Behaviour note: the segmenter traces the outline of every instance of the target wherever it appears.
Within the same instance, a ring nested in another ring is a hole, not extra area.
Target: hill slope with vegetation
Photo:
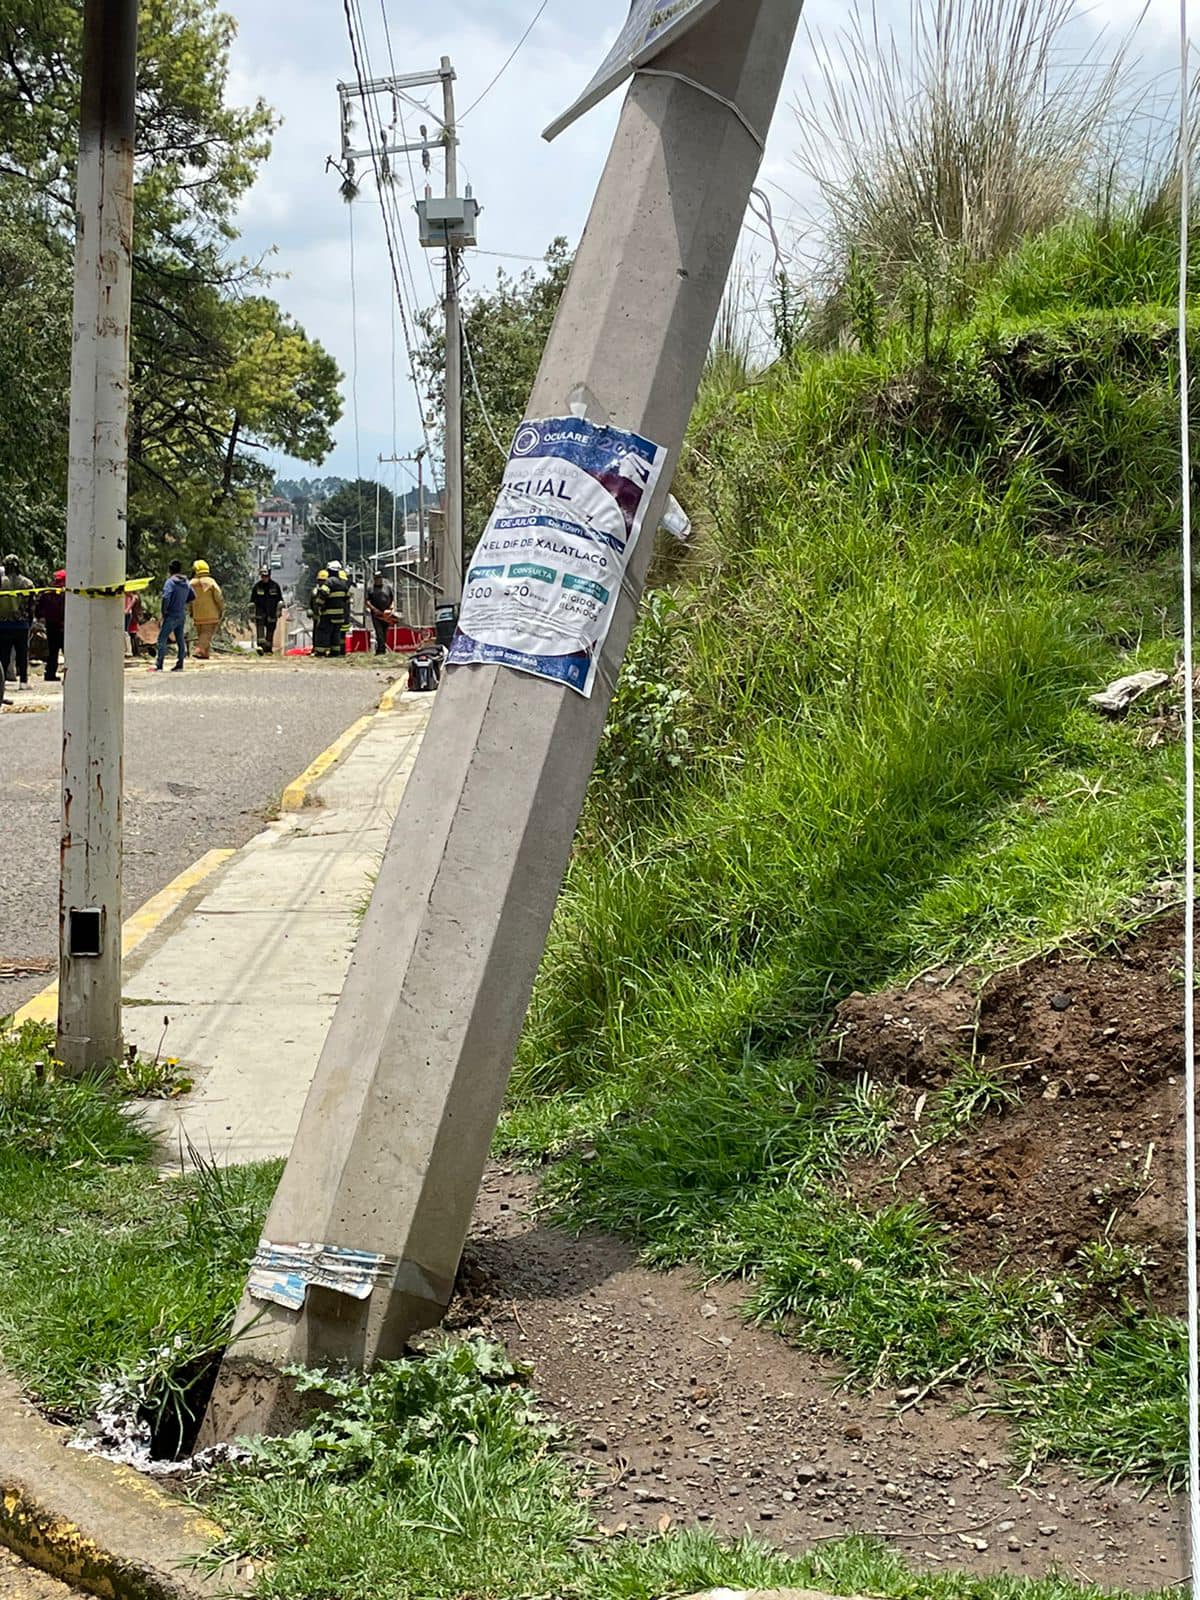
[[[714,380],[696,409],[680,485],[699,532],[685,555],[665,555],[621,681],[525,1035],[503,1137],[507,1149],[559,1158],[544,1187],[563,1217],[636,1236],[654,1261],[697,1260],[710,1272],[753,1278],[753,1307],[866,1378],[913,1382],[1002,1371],[1030,1449],[1091,1455],[1098,1470],[1177,1474],[1182,1454],[1181,1330],[1154,1297],[1154,1261],[1112,1232],[1121,1204],[1097,1207],[1093,1235],[1068,1257],[1030,1271],[1003,1249],[972,1256],[920,1191],[856,1181],[862,1164],[989,1131],[1045,1089],[1046,1078],[970,1033],[914,1087],[844,1070],[830,1041],[837,1003],[862,990],[899,990],[928,969],[964,969],[972,994],[989,973],[1064,942],[1119,941],[1174,897],[1183,793],[1174,686],[1116,722],[1089,709],[1087,696],[1135,669],[1177,670],[1178,438],[1171,229],[1141,218],[1061,226],[1011,254],[933,345],[919,318],[854,351],[798,351],[744,387]],[[1169,939],[1161,963],[1163,1005],[1176,1000]],[[1062,1112],[1053,1093],[1039,1113],[1052,1122]]]

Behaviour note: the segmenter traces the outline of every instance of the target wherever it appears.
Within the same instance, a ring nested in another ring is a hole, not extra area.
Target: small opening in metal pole
[[[68,917],[68,952],[71,957],[98,957],[102,952],[103,930],[103,912],[101,908],[79,908],[70,910]]]

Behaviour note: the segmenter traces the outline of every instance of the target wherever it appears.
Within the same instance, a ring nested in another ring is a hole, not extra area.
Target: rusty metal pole
[[[78,170],[66,564],[69,593],[66,606],[63,735],[58,1055],[70,1072],[82,1073],[120,1056],[124,614],[134,160],[137,0],[85,0]]]

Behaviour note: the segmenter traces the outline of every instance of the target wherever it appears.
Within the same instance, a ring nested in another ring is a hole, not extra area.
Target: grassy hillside
[[[648,606],[617,699],[525,1035],[503,1139],[509,1149],[562,1157],[547,1186],[565,1216],[638,1236],[652,1256],[755,1277],[758,1307],[862,1374],[920,1380],[1012,1363],[1054,1343],[1070,1320],[1057,1282],[957,1274],[918,1202],[864,1213],[837,1185],[844,1162],[887,1136],[888,1103],[868,1085],[831,1084],[810,1049],[838,1000],[947,962],[994,966],[1066,938],[1121,926],[1144,886],[1171,874],[1178,861],[1182,768],[1169,717],[1105,723],[1086,707],[1086,695],[1129,670],[1176,666],[1178,496],[1170,233],[1142,224],[1071,225],[1034,241],[992,275],[968,320],[927,339],[893,328],[874,353],[800,354],[740,392],[712,384],[694,416],[684,488],[700,537]],[[1177,1443],[1157,1418],[1154,1469],[1170,1471]],[[1165,1335],[1129,1311],[1136,1338]]]

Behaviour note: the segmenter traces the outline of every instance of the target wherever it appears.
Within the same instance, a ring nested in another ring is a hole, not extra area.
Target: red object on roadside
[[[368,634],[365,628],[351,628],[346,635],[345,654],[367,653],[368,645]]]
[[[436,641],[435,628],[414,626],[406,624],[395,624],[388,629],[388,648],[394,652],[408,654],[433,645]]]

